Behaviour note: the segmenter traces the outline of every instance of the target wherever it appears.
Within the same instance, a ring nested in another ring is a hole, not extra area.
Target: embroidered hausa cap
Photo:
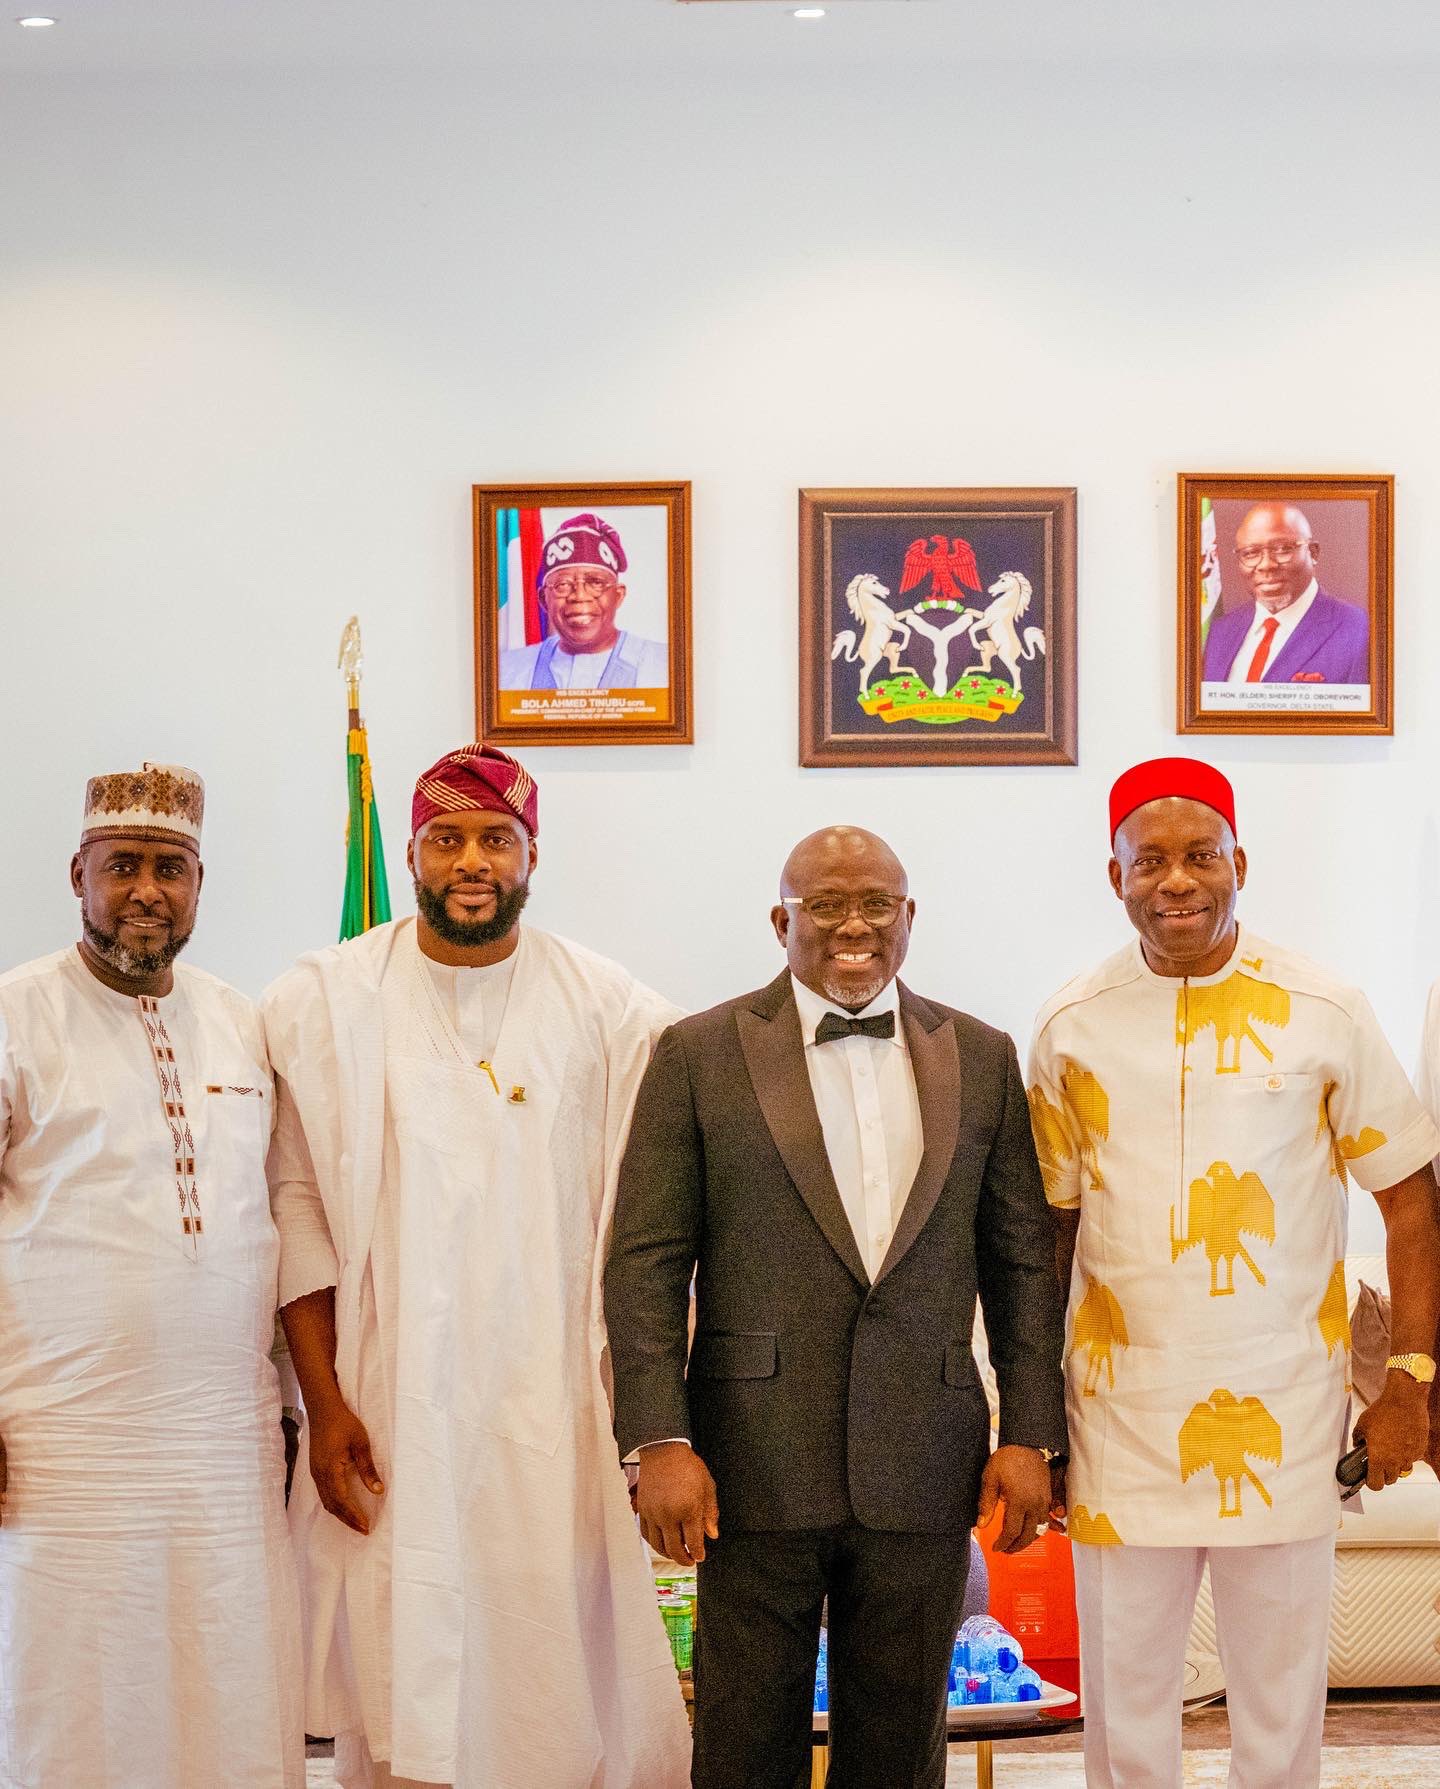
[[[1112,845],[1119,827],[1130,814],[1151,801],[1171,797],[1193,800],[1211,808],[1225,819],[1233,835],[1236,831],[1234,795],[1232,785],[1221,772],[1203,761],[1182,757],[1169,757],[1146,761],[1124,772],[1114,783],[1109,798],[1110,833]]]
[[[537,572],[537,585],[542,586],[548,576],[568,565],[601,565],[618,576],[626,571],[628,562],[619,534],[614,527],[594,513],[586,512],[570,518],[545,542]]]
[[[412,836],[438,814],[485,809],[518,817],[532,838],[538,835],[538,792],[534,780],[517,761],[501,750],[476,742],[447,754],[417,780],[412,805]]]
[[[198,855],[204,808],[204,785],[200,775],[184,766],[145,762],[139,770],[96,776],[87,782],[81,845],[116,837],[152,838],[179,843]]]

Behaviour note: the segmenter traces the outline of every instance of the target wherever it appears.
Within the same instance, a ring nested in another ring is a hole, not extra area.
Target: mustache
[[[431,888],[415,877],[413,885],[418,910],[439,938],[462,947],[471,947],[493,942],[507,935],[517,922],[529,895],[528,881],[507,892],[492,884],[449,884],[443,891]],[[455,920],[445,907],[448,894],[456,886],[492,888],[495,896],[495,909],[489,920]]]
[[[117,934],[104,931],[82,913],[82,932],[96,954],[122,975],[133,979],[152,975],[170,967],[190,941],[191,933],[185,932],[177,936],[173,924],[168,941],[148,951],[134,951],[121,944]]]

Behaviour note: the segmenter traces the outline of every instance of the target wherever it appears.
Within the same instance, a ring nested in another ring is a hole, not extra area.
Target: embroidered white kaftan
[[[177,964],[172,994],[143,1002],[105,988],[71,949],[0,977],[0,1434],[8,1451],[9,1487],[0,1525],[0,1785],[5,1789],[300,1789],[305,1777],[296,1581],[284,1510],[280,1396],[271,1354],[279,1250],[264,1175],[274,1100],[258,1014],[240,994],[202,972]]]
[[[677,1789],[688,1780],[689,1734],[647,1564],[615,1453],[602,1377],[601,1257],[630,1110],[654,1039],[677,1012],[611,962],[531,927],[523,928],[489,1072],[476,1067],[419,952],[411,919],[303,960],[263,1002],[282,1097],[271,1184],[282,1239],[281,1302],[336,1285],[338,1380],[366,1426],[385,1489],[361,1538],[321,1509],[302,1456],[291,1506],[306,1572],[309,1730],[336,1733],[340,1781],[363,1786],[369,1773],[355,1753],[387,1761],[396,1775],[468,1789]]]
[[[1335,1531],[1340,1516],[1334,1465],[1349,1445],[1346,1430],[1350,1335],[1344,1280],[1348,1172],[1366,1190],[1386,1189],[1427,1163],[1440,1143],[1363,996],[1304,959],[1241,930],[1231,961],[1215,975],[1174,980],[1150,971],[1138,941],[1060,991],[1039,1014],[1029,1070],[1032,1122],[1049,1200],[1081,1212],[1066,1328],[1071,1535],[1079,1543],[1160,1546],[1256,1545],[1310,1539]]]

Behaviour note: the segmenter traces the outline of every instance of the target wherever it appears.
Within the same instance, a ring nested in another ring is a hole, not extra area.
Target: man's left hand
[[[977,1526],[984,1526],[1001,1500],[1005,1505],[1005,1517],[994,1550],[1005,1553],[1016,1553],[1031,1545],[1046,1525],[1052,1505],[1051,1471],[1039,1450],[1014,1444],[999,1447],[991,1456],[982,1475]]]
[[[1409,1472],[1417,1460],[1425,1455],[1428,1438],[1428,1408],[1427,1389],[1403,1375],[1392,1373],[1380,1396],[1362,1412],[1354,1427],[1355,1440],[1365,1440],[1368,1456],[1367,1488],[1378,1492]]]

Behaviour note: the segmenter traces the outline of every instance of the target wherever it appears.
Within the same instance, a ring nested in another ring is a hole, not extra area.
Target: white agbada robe
[[[0,1528],[0,1784],[5,1789],[301,1789],[305,1778],[296,1579],[284,1513],[279,1384],[270,1358],[279,1253],[263,1172],[274,1103],[259,1017],[243,996],[202,972],[177,964],[172,994],[146,1004],[104,987],[73,948],[0,977],[0,1434],[8,1451],[9,1487]],[[183,1108],[180,1177],[165,1097]]]
[[[605,958],[530,927],[523,928],[488,1072],[457,1034],[450,991],[425,966],[410,919],[306,958],[265,996],[264,1013],[280,1086],[280,1120],[271,1164],[272,1198],[282,1237],[281,1303],[336,1285],[337,1375],[343,1395],[365,1423],[385,1489],[363,1538],[323,1511],[302,1455],[291,1512],[305,1566],[308,1730],[336,1733],[340,1782],[365,1786],[371,1760],[388,1762],[396,1776],[472,1789],[677,1789],[688,1781],[689,1733],[649,1571],[615,1452],[602,1374],[601,1258],[631,1107],[654,1040],[677,1011]]]

